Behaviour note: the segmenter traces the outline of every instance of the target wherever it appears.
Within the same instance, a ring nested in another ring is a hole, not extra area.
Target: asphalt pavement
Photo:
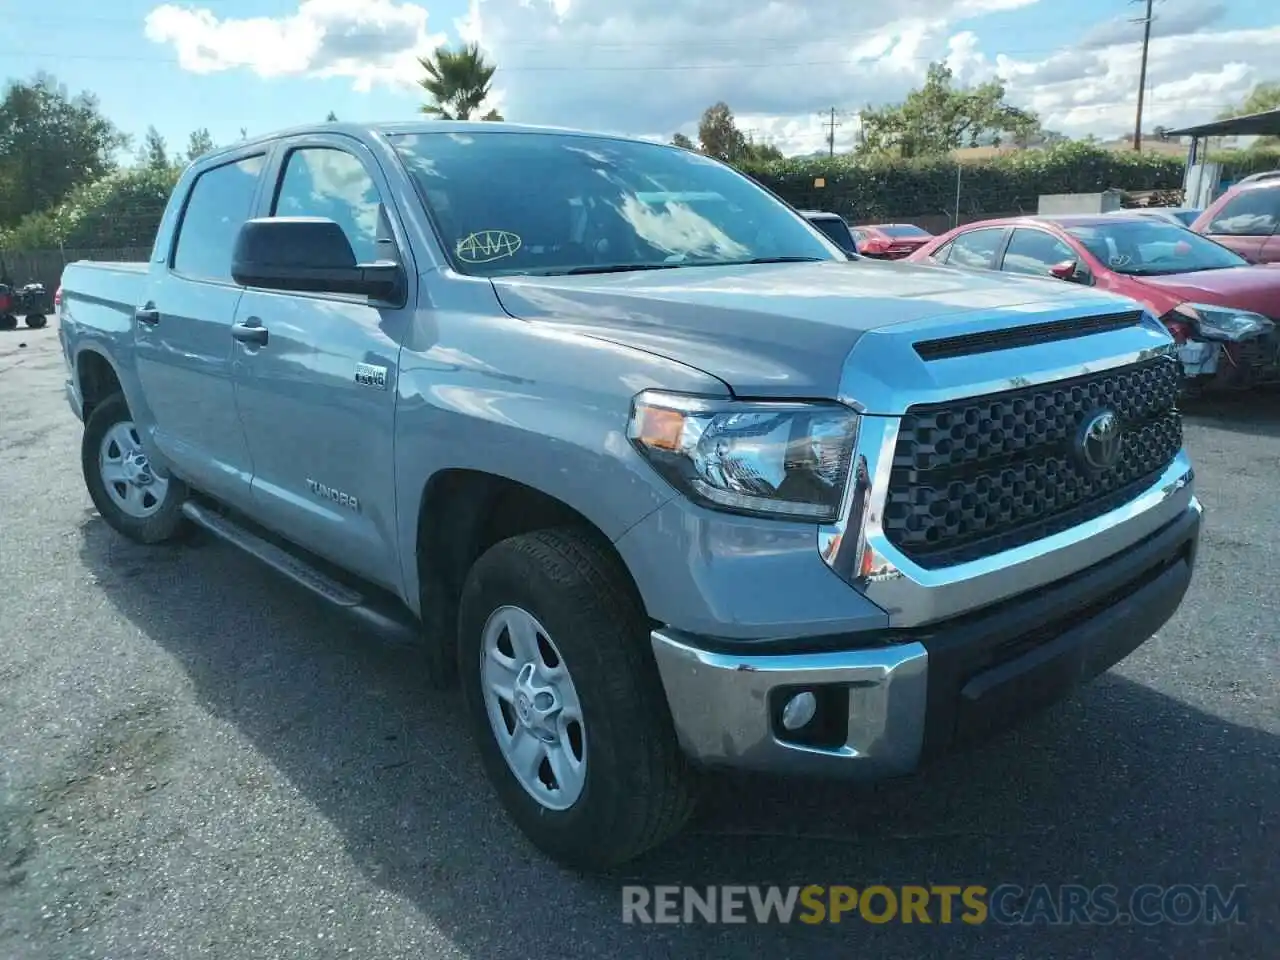
[[[679,840],[612,877],[581,877],[551,866],[526,844],[497,808],[463,729],[457,695],[432,693],[418,681],[413,657],[370,644],[316,601],[229,547],[203,539],[182,547],[142,548],[112,533],[92,508],[79,471],[79,426],[66,406],[56,327],[0,332],[0,959],[303,958],[761,957],[1134,958],[1275,956],[1280,936],[1280,691],[1280,598],[1280,397],[1203,403],[1188,415],[1187,434],[1207,515],[1196,582],[1175,620],[1127,660],[1070,699],[993,742],[900,782],[864,787],[727,778],[715,782],[697,823]],[[848,916],[840,925],[627,925],[621,921],[622,884],[874,884],[1022,884],[1244,886],[1241,923],[1136,925],[874,924]]]

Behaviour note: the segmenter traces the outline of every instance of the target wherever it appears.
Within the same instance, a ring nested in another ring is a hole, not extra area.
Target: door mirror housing
[[[1088,285],[1091,281],[1090,273],[1075,260],[1066,260],[1049,267],[1049,275],[1061,280]]]
[[[333,220],[316,217],[273,217],[253,219],[244,223],[238,234],[232,257],[232,277],[239,285],[286,291],[364,295],[375,300],[386,301],[397,300],[403,288],[403,269],[394,260],[359,264],[349,241],[339,225]]]

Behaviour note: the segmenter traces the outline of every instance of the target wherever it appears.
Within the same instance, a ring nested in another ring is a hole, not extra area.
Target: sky
[[[745,130],[793,155],[825,147],[824,119],[837,110],[836,148],[853,145],[859,108],[895,102],[920,83],[931,60],[945,60],[963,83],[1003,78],[1011,103],[1038,111],[1045,127],[1073,136],[1117,137],[1132,133],[1140,59],[1143,0],[679,0],[211,0],[0,0],[6,35],[3,64],[10,80],[49,71],[73,92],[92,91],[115,124],[139,140],[152,124],[179,150],[193,129],[206,126],[217,144],[337,114],[342,120],[381,121],[414,117],[424,100],[418,58],[441,44],[476,40],[498,66],[492,103],[510,120],[668,139],[677,130],[693,136],[701,110],[720,99],[728,103]],[[1257,82],[1280,80],[1280,3],[1275,0],[1156,0],[1144,127],[1200,122],[1239,102]]]

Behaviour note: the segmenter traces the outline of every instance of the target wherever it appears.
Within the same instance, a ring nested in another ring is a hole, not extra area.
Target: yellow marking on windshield
[[[473,233],[458,241],[455,248],[458,258],[469,263],[484,263],[514,255],[522,245],[522,239],[516,234],[499,230],[487,230]]]

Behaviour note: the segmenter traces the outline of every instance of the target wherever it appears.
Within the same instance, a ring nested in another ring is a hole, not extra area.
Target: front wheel
[[[28,328],[35,329],[39,329],[45,327],[47,323],[47,317],[42,314],[30,314],[25,317],[25,323]]]
[[[586,535],[570,528],[529,533],[497,543],[475,563],[464,586],[460,611],[459,668],[468,720],[488,776],[508,813],[535,846],[559,862],[574,868],[605,869],[630,860],[679,832],[693,811],[694,777],[678,747],[657,669],[648,646],[647,623],[632,596],[618,561]]]
[[[17,317],[12,314],[0,314],[0,330],[12,330],[17,328]]]
[[[152,544],[172,539],[185,527],[181,509],[187,494],[186,486],[177,478],[165,478],[155,472],[143,448],[137,428],[123,396],[116,394],[97,404],[88,420],[82,440],[82,469],[88,491],[97,509],[110,526],[135,541]]]

